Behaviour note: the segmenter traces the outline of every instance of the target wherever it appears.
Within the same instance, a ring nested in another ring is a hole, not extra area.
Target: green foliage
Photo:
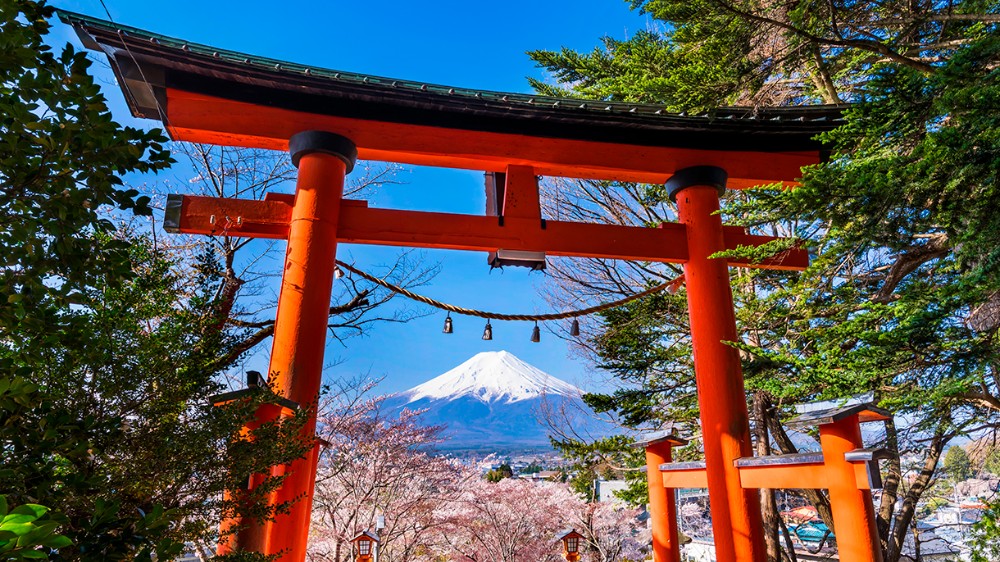
[[[551,95],[566,95],[605,100],[663,104],[671,111],[709,110],[724,104],[736,94],[762,82],[773,69],[773,63],[752,55],[758,26],[727,14],[721,14],[712,1],[692,2],[634,2],[632,6],[652,13],[656,18],[671,22],[660,31],[641,31],[625,40],[604,37],[602,47],[585,54],[566,49],[559,51],[532,51],[528,54],[538,65],[547,69],[559,82],[569,87],[561,88],[528,78],[533,87],[541,93]]]
[[[1000,39],[990,35],[973,41],[931,75],[893,66],[881,67],[871,75],[869,95],[850,109],[846,125],[826,135],[840,149],[840,156],[824,166],[816,167],[807,175],[805,188],[788,193],[786,212],[802,211],[830,222],[845,244],[883,247],[896,251],[910,249],[915,234],[946,234],[958,268],[965,274],[993,279],[997,271],[997,250],[994,243],[1000,233],[1000,220],[989,210],[997,203],[996,168],[1000,139],[997,132],[998,116],[982,109],[1000,104],[1000,73],[990,69],[1000,57]]]
[[[16,506],[9,510],[6,498],[0,494],[0,559],[13,561],[18,560],[47,559],[47,551],[57,550],[73,544],[68,538],[55,532],[59,524],[59,520],[53,520],[48,508],[35,504],[27,504]]]
[[[984,460],[983,469],[987,472],[995,476],[1000,476],[1000,447],[992,447],[987,454]]]
[[[513,471],[510,465],[506,463],[502,463],[498,468],[489,470],[484,477],[488,482],[495,483],[507,478],[513,478]]]
[[[734,78],[732,72],[705,72],[698,60],[674,46],[669,33],[665,36],[647,31],[641,31],[626,40],[618,40],[608,37],[603,38],[603,47],[585,55],[565,48],[559,52],[547,51],[533,51],[528,54],[541,66],[546,67],[560,83],[572,84],[571,88],[560,88],[529,78],[531,85],[542,94],[558,96],[571,96],[612,101],[628,101],[644,103],[663,103],[673,108],[704,106],[714,106],[718,96],[731,87],[730,83]],[[699,82],[699,87],[692,87],[692,82],[684,79],[685,71],[698,73],[705,82]]]
[[[973,476],[970,459],[962,446],[952,446],[946,452],[943,463],[943,469],[946,474],[956,482],[967,480]]]
[[[956,429],[977,415],[970,410],[987,402],[974,397],[997,393],[990,380],[998,357],[995,315],[970,316],[1000,291],[997,244],[1000,228],[994,208],[1000,203],[996,165],[1000,151],[997,117],[972,100],[988,101],[1000,95],[1000,73],[993,69],[1000,53],[996,37],[970,38],[969,44],[931,74],[900,66],[877,67],[869,77],[869,95],[849,110],[845,126],[827,135],[840,151],[829,163],[808,169],[800,190],[759,190],[751,209],[734,209],[767,220],[795,217],[803,225],[823,225],[814,237],[819,254],[810,273],[791,288],[805,305],[796,324],[803,337],[782,357],[798,372],[794,385],[833,396],[872,390],[893,410],[925,411],[928,424],[955,419]]]
[[[636,470],[632,470],[623,473],[628,487],[618,491],[615,491],[613,495],[627,504],[627,505],[640,508],[646,506],[649,502],[648,483],[644,472]]]
[[[557,51],[530,51],[529,56],[555,78],[557,85],[529,79],[538,92],[550,95],[567,94],[584,98],[664,104],[669,111],[710,111],[722,105],[788,105],[852,101],[868,92],[864,75],[885,61],[926,73],[935,66],[928,60],[946,59],[964,44],[967,38],[987,33],[990,28],[974,18],[947,18],[953,14],[996,13],[996,2],[975,0],[946,4],[925,3],[918,6],[899,0],[871,4],[802,2],[778,5],[743,1],[723,2],[716,0],[632,0],[632,8],[652,15],[659,27],[641,31],[626,40],[604,37],[602,47],[586,54],[564,49]]]
[[[789,105],[850,102],[842,126],[822,137],[832,151],[827,161],[804,170],[801,187],[764,186],[727,197],[723,207],[725,220],[764,234],[796,234],[811,251],[812,265],[804,274],[741,270],[731,273],[740,339],[732,344],[740,350],[748,389],[772,397],[777,405],[871,393],[882,406],[906,414],[916,430],[940,445],[973,426],[999,424],[1000,303],[1000,192],[997,188],[1000,154],[1000,48],[995,1],[914,4],[909,2],[853,3],[793,3],[780,5],[710,0],[636,0],[633,5],[662,21],[663,27],[624,41],[605,39],[603,48],[590,53],[538,51],[530,54],[559,84],[537,84],[542,93],[557,93],[558,88],[578,97],[655,102],[671,110],[708,111],[720,105]],[[596,410],[619,414],[628,426],[656,428],[666,421],[688,421],[697,414],[689,356],[684,303],[662,295],[606,314],[602,332],[591,342],[600,360],[625,386],[612,394],[586,397]],[[904,498],[881,530],[888,546],[887,559],[894,559],[913,519],[912,511],[934,476],[923,472],[908,488],[888,491]],[[663,198],[633,197],[628,207],[639,217],[668,203]]]
[[[631,505],[642,506],[648,501],[644,474],[636,469],[645,464],[644,450],[632,446],[632,440],[625,436],[617,435],[588,442],[577,439],[550,439],[554,448],[558,449],[569,465],[566,469],[569,475],[567,482],[572,490],[587,502],[595,501],[594,481],[600,477],[607,479],[615,479],[623,476],[630,484],[629,489],[620,496]],[[620,470],[627,467],[634,470]]]
[[[120,502],[109,502],[99,497],[87,499],[81,496],[102,492],[102,477],[75,469],[81,465],[90,465],[94,462],[93,436],[118,430],[102,424],[91,416],[81,417],[78,413],[44,398],[38,386],[20,377],[0,378],[0,440],[7,450],[0,476],[0,488],[11,491],[6,498],[19,502],[41,502],[58,508],[55,512],[34,503],[26,503],[10,513],[21,514],[21,519],[13,522],[23,524],[16,541],[9,544],[12,559],[31,558],[47,558],[46,549],[60,550],[52,558],[90,560],[123,558],[126,552],[139,559],[149,559],[152,551],[161,556],[177,555],[182,544],[163,539],[171,518],[158,506],[149,515],[123,516]],[[25,509],[32,509],[36,519],[26,520]],[[0,527],[0,542],[4,530],[16,532],[20,529]],[[53,533],[59,527],[61,534]]]
[[[824,137],[836,151],[829,162],[807,169],[801,189],[764,187],[726,201],[727,220],[759,229],[772,224],[793,224],[814,250],[814,266],[804,276],[742,271],[732,278],[742,334],[753,334],[733,343],[743,351],[748,388],[765,391],[783,401],[835,398],[870,392],[893,410],[922,411],[929,425],[957,417],[949,432],[958,431],[998,391],[990,378],[997,363],[995,296],[1000,289],[1000,217],[996,181],[1000,150],[996,112],[983,110],[1000,104],[1000,44],[994,25],[961,19],[942,29],[933,5],[914,12],[909,4],[886,2],[876,14],[850,6],[799,4],[774,12],[741,2],[727,7],[715,1],[648,0],[632,4],[667,22],[663,31],[620,42],[605,40],[605,48],[591,54],[536,52],[531,55],[577,96],[655,101],[671,108],[702,108],[754,98],[784,84],[784,104],[828,99],[822,90],[831,86],[856,103],[845,112],[845,125]],[[682,299],[674,306],[660,296],[606,314],[607,330],[594,340],[603,365],[628,385],[611,395],[587,397],[596,410],[617,412],[629,426],[653,420],[684,421],[694,413],[687,344],[674,331],[685,328]],[[684,83],[706,95],[674,97],[679,88],[662,95],[648,85],[653,81]],[[931,66],[899,45],[929,43],[937,61]],[[995,3],[967,2],[953,8],[963,13],[995,12]],[[887,39],[878,45],[862,39],[865,29]],[[648,63],[659,57],[684,62],[660,67]],[[851,40],[850,48],[836,48],[838,34]],[[639,206],[658,205],[663,201],[635,201]],[[830,29],[830,21],[843,22],[839,31]],[[946,46],[936,43],[944,35],[951,40]],[[734,79],[714,80],[729,72]],[[832,21],[828,10],[840,10]]]
[[[545,470],[543,466],[536,461],[533,461],[520,471],[521,474],[535,474]]]
[[[972,528],[970,543],[972,547],[972,562],[990,562],[1000,559],[1000,504],[991,504],[980,519]]]
[[[123,243],[107,243],[80,233],[112,232],[113,225],[101,212],[107,205],[148,215],[148,197],[139,197],[137,191],[123,187],[121,175],[132,172],[150,172],[165,168],[172,160],[162,144],[166,140],[161,132],[124,128],[113,121],[97,84],[87,73],[91,61],[67,44],[57,55],[43,40],[53,10],[42,3],[21,0],[7,0],[0,5],[0,121],[0,246],[3,250],[0,266],[0,287],[5,298],[0,310],[0,338],[42,354],[45,347],[25,340],[19,327],[30,328],[31,333],[60,328],[59,308],[83,301],[82,288],[94,282],[96,271],[115,271],[126,276],[129,264]]]
[[[299,437],[306,410],[283,423],[265,423],[246,436],[239,430],[261,404],[276,402],[272,394],[263,389],[225,407],[212,407],[211,396],[223,390],[216,380],[217,356],[226,354],[228,337],[218,329],[208,294],[215,290],[210,276],[183,308],[176,305],[182,281],[171,262],[155,252],[141,236],[129,245],[132,277],[86,291],[94,308],[76,307],[68,312],[64,338],[49,338],[46,343],[52,355],[45,364],[33,363],[31,355],[2,350],[0,363],[20,374],[0,380],[0,440],[11,447],[0,473],[0,489],[11,490],[9,497],[48,505],[59,511],[63,533],[75,542],[65,556],[76,559],[170,558],[179,552],[185,541],[210,538],[215,523],[223,514],[244,513],[261,519],[273,516],[259,501],[279,485],[281,478],[269,478],[254,491],[222,501],[222,491],[243,489],[247,474],[267,472],[270,467],[301,456],[310,444]]]
[[[65,529],[77,507],[61,501],[77,490],[95,487],[96,475],[74,471],[75,466],[90,466],[97,444],[92,442],[92,435],[115,431],[116,421],[99,419],[99,412],[75,412],[54,398],[62,388],[80,382],[69,378],[56,382],[44,376],[62,358],[62,343],[76,339],[76,347],[87,346],[86,325],[74,312],[87,303],[94,286],[113,285],[129,277],[130,263],[126,244],[105,235],[114,227],[101,213],[109,205],[143,214],[148,212],[148,199],[122,187],[122,173],[155,171],[171,163],[161,133],[124,129],[113,121],[96,84],[88,74],[89,60],[68,45],[57,55],[43,42],[53,10],[42,3],[10,0],[0,5],[0,77],[0,249],[0,285],[3,297],[0,307],[0,441],[4,449],[0,487],[15,504],[43,504],[57,509],[46,513],[45,528],[57,523],[80,551],[87,541],[80,542],[79,533]],[[45,557],[44,551],[26,550],[17,556]],[[53,548],[68,549],[61,539]],[[123,533],[124,542],[135,535]]]
[[[675,295],[661,292],[602,313],[603,321],[609,328],[596,338],[595,344],[601,359],[600,367],[611,372],[624,383],[611,394],[586,394],[583,399],[596,413],[614,412],[621,417],[624,424],[635,427],[653,420],[663,423],[689,420],[696,416],[697,406],[694,396],[694,381],[685,326],[667,320],[686,313],[686,300],[683,294]]]
[[[949,500],[943,497],[932,497],[918,508],[918,514],[922,517],[928,517],[935,513],[939,508],[948,506],[951,502]]]

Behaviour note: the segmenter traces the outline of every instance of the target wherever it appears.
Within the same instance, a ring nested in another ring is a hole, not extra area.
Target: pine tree
[[[943,469],[946,474],[956,482],[960,482],[968,479],[973,476],[969,457],[963,447],[955,445],[948,448],[943,461]]]

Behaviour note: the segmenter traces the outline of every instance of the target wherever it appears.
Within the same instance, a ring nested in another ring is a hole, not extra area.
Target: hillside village
[[[908,540],[902,561],[966,562],[972,559],[968,542],[972,526],[980,520],[987,505],[983,499],[996,498],[1000,488],[1000,476],[985,468],[985,457],[981,455],[978,469],[969,468],[967,474],[976,474],[961,480],[949,475],[937,485],[932,497],[919,511],[917,542]],[[781,515],[787,527],[789,540],[795,545],[799,561],[838,560],[835,537],[821,519],[817,511],[802,498],[791,494],[781,494]],[[707,507],[707,493],[703,490],[679,490],[677,495],[680,529],[687,539],[681,549],[686,562],[714,562],[709,511]],[[493,457],[478,461],[477,465],[484,478],[508,477],[534,481],[566,481],[570,475],[565,461],[556,453],[508,456],[499,462]],[[597,478],[593,482],[594,501],[625,504],[618,494],[629,486],[625,480]],[[912,466],[909,477],[922,460],[917,454],[902,459],[905,465]],[[634,520],[637,532],[649,520],[642,509]],[[966,444],[962,449],[981,450],[989,444],[985,441]],[[877,506],[881,500],[881,494],[877,492],[872,496]]]
[[[920,511],[918,546],[912,541],[908,542],[903,560],[910,562],[920,560],[938,562],[964,562],[970,560],[970,550],[967,543],[972,526],[979,521],[986,506],[982,499],[995,497],[1000,486],[1000,477],[980,469],[980,476],[957,481],[950,477],[938,485],[940,489]],[[795,546],[799,560],[838,560],[835,537],[823,522],[816,510],[802,499],[791,494],[783,494],[781,498],[781,514],[788,530],[788,537]],[[506,456],[499,454],[480,460],[473,460],[482,476],[489,481],[510,478],[532,481],[565,482],[571,475],[566,462],[556,452],[545,454],[532,453]],[[707,493],[702,490],[680,490],[677,495],[680,530],[687,538],[681,549],[686,562],[714,562],[709,511],[707,507]],[[593,482],[593,499],[598,502],[625,505],[618,493],[629,486],[625,480],[597,478]],[[631,523],[636,537],[649,520],[644,510],[639,510]],[[914,454],[903,461],[915,467],[921,459]],[[882,498],[877,492],[873,498],[877,504]],[[948,488],[954,489],[954,494],[947,494]]]

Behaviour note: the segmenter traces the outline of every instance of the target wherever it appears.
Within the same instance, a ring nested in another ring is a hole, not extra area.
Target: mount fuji
[[[546,416],[565,412],[569,414],[568,422],[576,429],[606,434],[610,428],[601,427],[581,400],[582,390],[532,366],[506,351],[479,353],[453,369],[409,390],[389,397],[382,406],[392,413],[405,409],[426,410],[421,417],[427,425],[445,425],[443,449],[459,450],[471,449],[486,450],[549,447],[549,429],[545,420]]]

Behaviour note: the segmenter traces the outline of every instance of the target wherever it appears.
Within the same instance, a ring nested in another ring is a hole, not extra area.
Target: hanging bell
[[[536,322],[531,335],[530,341],[536,343],[540,341],[540,331],[539,327]]]
[[[482,340],[492,340],[493,338],[492,331],[492,327],[488,319],[482,336]]]
[[[574,337],[580,335],[580,327],[579,323],[577,319],[573,319],[572,323],[570,328],[569,335]]]
[[[453,333],[453,322],[450,316],[450,311],[445,320],[443,329],[443,333],[448,334]]]

